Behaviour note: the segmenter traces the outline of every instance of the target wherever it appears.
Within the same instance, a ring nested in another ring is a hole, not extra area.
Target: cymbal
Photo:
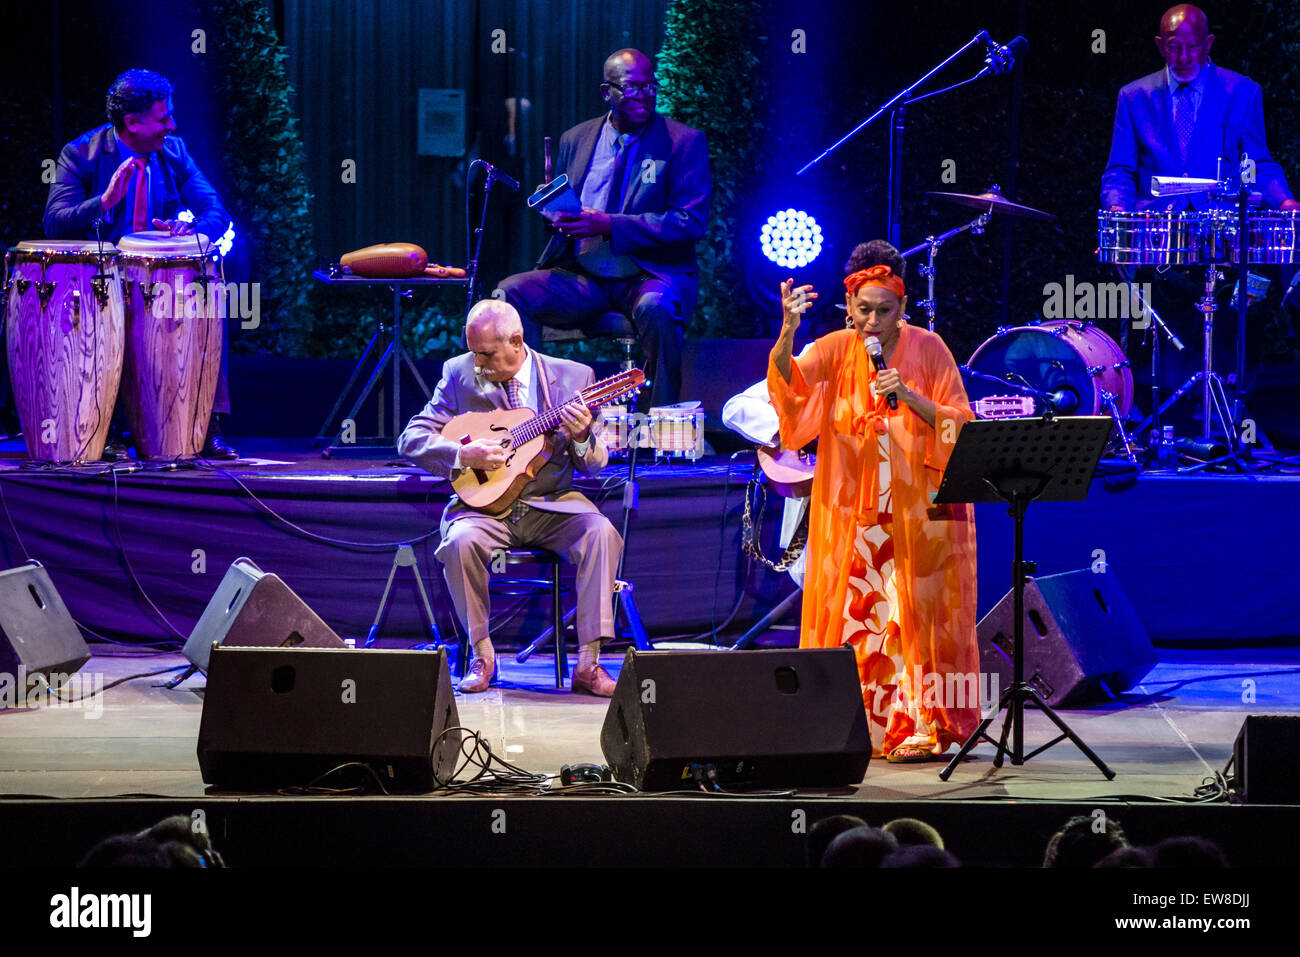
[[[984,194],[968,194],[930,191],[927,195],[955,204],[995,213],[1047,222],[1055,221],[1055,215],[1036,209],[1011,202],[1003,198],[998,187],[994,184]]]

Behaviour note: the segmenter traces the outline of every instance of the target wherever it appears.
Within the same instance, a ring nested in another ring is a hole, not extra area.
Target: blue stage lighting
[[[761,229],[760,241],[764,257],[784,268],[804,267],[816,259],[822,249],[823,240],[822,229],[814,217],[801,210],[787,208],[769,217]]]

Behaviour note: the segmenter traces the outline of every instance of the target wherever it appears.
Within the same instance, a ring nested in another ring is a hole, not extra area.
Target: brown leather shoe
[[[477,693],[486,691],[495,678],[497,673],[495,659],[490,666],[486,659],[475,656],[472,661],[465,675],[458,684],[458,690],[462,693]]]
[[[581,671],[575,668],[571,685],[571,691],[575,693],[584,693],[596,696],[608,698],[612,697],[616,684],[614,680],[604,668],[598,664],[589,670]]]

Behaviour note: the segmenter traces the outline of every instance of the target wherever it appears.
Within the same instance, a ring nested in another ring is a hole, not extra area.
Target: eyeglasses
[[[619,90],[625,97],[652,98],[657,95],[658,87],[657,82],[622,85],[614,81],[604,81],[603,85],[611,86]]]

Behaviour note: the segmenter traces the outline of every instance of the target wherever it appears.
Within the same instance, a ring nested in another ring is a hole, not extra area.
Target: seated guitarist
[[[488,570],[494,550],[515,547],[547,548],[576,564],[577,622],[581,653],[572,677],[572,690],[610,698],[615,682],[598,663],[600,643],[614,634],[613,585],[623,541],[612,525],[585,496],[571,486],[575,468],[588,477],[597,475],[608,462],[607,451],[589,410],[581,404],[563,409],[551,457],[508,509],[495,516],[471,509],[454,496],[443,513],[440,545],[436,551],[461,625],[475,649],[472,663],[458,686],[461,692],[484,692],[496,677],[495,654],[489,631]],[[513,305],[489,298],[478,303],[468,313],[465,335],[469,352],[448,360],[432,400],[409,422],[398,442],[399,452],[430,472],[454,479],[462,469],[496,470],[503,466],[506,456],[498,440],[477,440],[464,444],[442,437],[442,428],[457,414],[525,407],[541,412],[563,402],[595,381],[591,367],[541,354],[525,346],[521,320]]]

